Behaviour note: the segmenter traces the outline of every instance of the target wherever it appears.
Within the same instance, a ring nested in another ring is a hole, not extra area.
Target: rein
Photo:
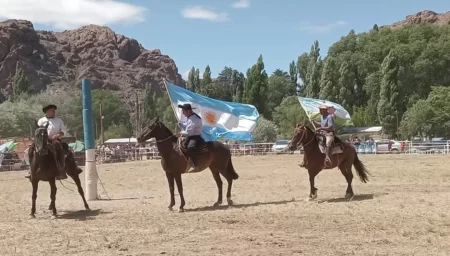
[[[307,133],[306,129],[304,133],[303,133],[301,138],[297,144],[297,145],[302,144],[303,146],[304,147],[310,144],[314,139],[314,134],[311,139],[311,140],[306,143],[304,143],[302,142]]]

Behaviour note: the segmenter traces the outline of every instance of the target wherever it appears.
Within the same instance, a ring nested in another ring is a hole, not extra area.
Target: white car
[[[376,141],[377,151],[379,153],[387,153],[389,152],[388,148],[389,140],[386,139],[382,140],[380,140]],[[401,147],[402,149],[401,142],[394,140],[390,140],[392,142],[392,146],[390,150],[390,152],[394,153],[398,153],[401,152]]]
[[[289,150],[288,146],[290,141],[286,140],[279,140],[275,142],[275,143],[272,147],[272,151],[276,153],[285,153],[289,152]]]

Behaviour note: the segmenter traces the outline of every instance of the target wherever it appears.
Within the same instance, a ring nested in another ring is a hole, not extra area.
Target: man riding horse
[[[333,114],[335,110],[333,106],[321,105],[319,109],[321,116],[321,121],[320,123],[314,120],[312,122],[314,126],[317,133],[324,135],[326,139],[325,146],[325,163],[324,163],[326,167],[330,167],[332,163],[330,157],[332,148],[332,144],[334,140],[335,132],[334,114]],[[305,153],[303,161],[300,165],[300,167],[305,167],[307,163],[306,155]]]
[[[182,109],[183,115],[188,119],[184,122],[179,122],[180,126],[185,130],[180,131],[181,136],[185,137],[185,148],[187,149],[187,153],[192,167],[188,172],[196,172],[200,170],[198,170],[194,155],[197,148],[202,144],[203,140],[201,136],[203,128],[202,118],[194,112],[193,112],[191,104],[178,105],[178,107]]]
[[[63,142],[61,142],[61,137],[63,137],[67,129],[66,128],[63,121],[59,117],[55,116],[57,108],[57,105],[50,104],[42,108],[42,110],[45,114],[45,116],[39,119],[37,123],[38,126],[44,126],[48,123],[49,124],[47,129],[48,137],[50,141],[54,148],[53,152],[60,174],[56,179],[67,179],[67,175],[65,171],[65,157],[66,153],[63,147]],[[34,152],[34,142],[30,148],[28,155],[31,160]],[[31,178],[30,173],[25,178]],[[68,148],[68,145],[65,146]]]

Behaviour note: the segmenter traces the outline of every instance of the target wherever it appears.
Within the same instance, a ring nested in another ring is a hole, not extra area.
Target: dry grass
[[[90,202],[92,213],[84,213],[81,200],[77,194],[58,185],[57,207],[61,216],[56,220],[50,220],[50,213],[46,209],[49,203],[49,188],[47,183],[40,183],[37,218],[33,220],[28,219],[31,197],[31,185],[23,178],[24,172],[0,173],[0,255],[180,255],[407,255],[450,255],[450,159],[445,156],[361,156],[373,175],[369,184],[361,184],[358,179],[354,179],[354,190],[357,195],[351,203],[341,201],[347,186],[338,169],[322,172],[315,181],[319,189],[318,200],[314,202],[304,201],[310,191],[307,172],[297,166],[298,155],[285,156],[247,157],[234,158],[234,164],[241,178],[234,183],[233,197],[236,206],[215,208],[210,207],[216,200],[216,186],[209,171],[184,176],[185,194],[187,202],[185,213],[168,212],[169,193],[166,179],[158,161],[151,161],[99,166],[99,173],[112,200],[103,200]],[[75,185],[65,184],[69,188],[73,189]]]

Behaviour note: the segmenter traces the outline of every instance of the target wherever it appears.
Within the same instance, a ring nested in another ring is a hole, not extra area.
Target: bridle
[[[157,140],[154,142],[158,143],[161,143],[173,137],[176,137],[176,134],[171,134],[173,135],[169,136],[168,137],[161,140]],[[150,130],[149,134],[150,134],[152,133],[155,128],[156,130],[157,125],[155,123],[155,126]]]
[[[38,127],[36,130],[35,135],[35,141],[34,146],[35,144],[35,150],[36,154],[40,155],[44,155],[48,153],[48,147],[45,146],[48,144],[48,139],[43,138],[39,138],[42,139],[42,147],[41,149],[40,146],[41,143],[35,143],[39,140],[36,139],[37,136],[36,135],[41,135],[40,133],[36,133],[39,130],[47,130],[47,128],[43,127]]]
[[[296,144],[297,147],[301,145],[303,145],[303,147],[305,147],[311,143],[313,140],[314,142],[314,134],[311,139],[311,140],[306,143],[304,143],[302,142],[307,133],[307,128],[303,128],[302,131],[302,135],[298,142]]]

